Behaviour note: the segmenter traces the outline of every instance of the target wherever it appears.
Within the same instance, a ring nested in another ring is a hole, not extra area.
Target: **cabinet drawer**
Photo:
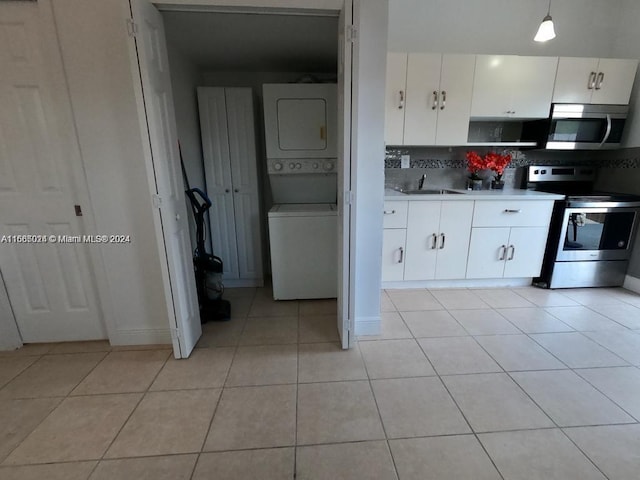
[[[386,201],[384,204],[384,211],[383,228],[407,228],[407,223],[408,201]]]
[[[488,200],[486,201],[476,201],[473,219],[473,227],[495,227],[548,226],[553,208],[553,201],[514,201]]]

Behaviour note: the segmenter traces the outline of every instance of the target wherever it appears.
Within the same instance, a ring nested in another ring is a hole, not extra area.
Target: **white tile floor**
[[[640,296],[621,289],[585,289],[552,291],[529,288],[506,289],[402,290],[382,292],[382,334],[360,338],[354,350],[339,350],[334,301],[272,302],[269,289],[228,290],[234,313],[232,321],[204,324],[204,334],[190,360],[175,361],[167,347],[112,348],[105,342],[35,345],[0,355],[0,476],[1,480],[220,479],[316,479],[551,480],[638,480],[640,461]]]

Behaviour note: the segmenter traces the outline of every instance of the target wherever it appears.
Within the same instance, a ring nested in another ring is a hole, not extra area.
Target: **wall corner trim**
[[[381,333],[381,316],[374,316],[372,317],[355,317],[355,336],[378,335]]]
[[[640,278],[635,277],[630,275],[626,275],[623,287],[624,288],[633,292],[640,294]]]

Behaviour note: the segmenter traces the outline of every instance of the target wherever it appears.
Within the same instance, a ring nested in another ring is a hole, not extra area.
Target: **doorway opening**
[[[169,64],[177,134],[190,184],[205,189],[213,197],[217,187],[222,188],[221,194],[231,194],[231,200],[214,202],[219,208],[209,219],[208,248],[234,268],[224,274],[224,283],[229,287],[258,287],[270,271],[267,217],[274,203],[273,183],[269,177],[263,119],[262,84],[278,83],[283,84],[338,83],[338,118],[334,120],[337,125],[339,154],[336,160],[335,199],[339,212],[337,234],[333,241],[338,246],[336,254],[339,267],[335,280],[337,296],[337,324],[344,349],[352,345],[349,309],[349,248],[350,212],[345,191],[350,190],[350,139],[351,63],[350,50],[345,56],[344,32],[345,19],[336,12],[307,15],[289,12],[183,11],[168,9],[161,12]],[[235,97],[241,90],[248,91],[254,106],[248,107],[253,117],[254,137],[235,136],[227,129],[225,138],[216,140],[229,150],[246,147],[251,142],[255,143],[255,172],[248,172],[246,165],[230,165],[226,167],[233,177],[234,166],[240,174],[256,177],[244,186],[253,192],[234,202],[241,189],[215,184],[225,174],[219,165],[207,165],[210,144],[204,136],[203,97],[214,102],[209,114],[217,114],[233,128],[239,115],[247,115],[247,106],[241,114],[233,111],[238,101]],[[241,268],[250,264],[247,259],[253,261],[252,269]],[[176,328],[180,331],[180,323],[176,317]],[[350,86],[345,89],[345,75]],[[248,225],[247,218],[251,218],[252,225]]]

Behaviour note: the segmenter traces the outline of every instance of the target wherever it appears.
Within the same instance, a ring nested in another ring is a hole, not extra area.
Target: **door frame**
[[[23,346],[23,342],[17,324],[2,274],[0,270],[0,351],[17,349]]]
[[[257,6],[256,2],[246,1],[233,2],[233,0],[179,0],[178,2],[169,0],[150,0],[159,11],[214,12],[246,12],[264,14],[327,15],[336,16],[352,1],[328,0],[311,8],[302,1],[292,0],[270,0],[268,5]],[[349,183],[344,185],[346,192],[338,192],[339,195],[349,194],[348,218],[345,218],[345,225],[350,225],[349,234],[348,262],[342,267],[348,271],[338,273],[349,282],[342,291],[347,292],[347,304],[343,310],[348,313],[348,329],[349,333],[348,348],[355,346],[355,306],[353,302],[355,288],[353,271],[355,255],[355,245],[353,241],[354,216],[351,210],[353,197],[351,187],[356,179],[356,170],[354,166],[354,145],[351,141],[351,148],[347,156],[349,163],[342,166],[345,179],[349,179]],[[143,144],[144,159],[147,176],[151,201],[156,193],[156,174],[150,144],[147,140],[149,136],[139,66],[135,40],[132,36],[129,42],[129,55],[140,127],[145,140]],[[168,260],[165,249],[165,241],[159,208],[153,208],[153,220],[157,246],[161,261],[162,280],[171,332],[176,330],[176,319],[173,307],[173,294],[167,264]],[[357,66],[351,56],[351,79],[356,75]],[[352,24],[356,24],[358,12],[355,8],[350,16]],[[353,126],[353,111],[349,105],[352,122]],[[179,357],[174,344],[174,356]]]

